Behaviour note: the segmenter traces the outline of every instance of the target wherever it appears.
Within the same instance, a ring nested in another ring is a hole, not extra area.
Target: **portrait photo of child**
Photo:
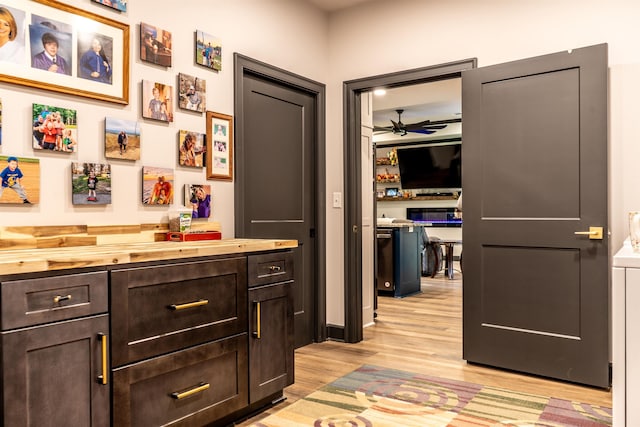
[[[109,164],[87,163],[74,162],[71,167],[72,175],[72,204],[77,205],[104,205],[111,204],[111,168]]]
[[[38,159],[13,156],[0,156],[0,203],[5,204],[20,204],[27,205],[39,203],[40,187],[40,164]]]
[[[142,83],[142,117],[167,122],[173,122],[173,110],[172,99],[173,87],[169,85],[143,80]]]
[[[150,205],[164,205],[173,204],[174,186],[174,169],[144,166],[142,169],[142,203]]]
[[[35,150],[46,150],[70,154],[78,150],[77,129],[77,114],[76,110],[39,104],[32,104],[32,145]]]

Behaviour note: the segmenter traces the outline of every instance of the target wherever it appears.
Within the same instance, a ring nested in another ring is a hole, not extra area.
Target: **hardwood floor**
[[[389,297],[379,297],[376,324],[364,329],[364,341],[356,344],[348,344],[332,341],[312,344],[297,350],[295,357],[295,384],[285,389],[286,401],[238,426],[246,426],[292,403],[364,364],[368,364],[500,387],[513,390],[573,400],[608,407],[612,405],[610,391],[520,374],[498,369],[468,364],[462,358],[462,306],[462,283],[460,271],[456,270],[453,280],[449,280],[441,272],[434,278],[422,278],[421,294],[400,299]]]

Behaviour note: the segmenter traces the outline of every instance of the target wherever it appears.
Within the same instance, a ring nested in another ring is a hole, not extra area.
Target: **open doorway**
[[[345,160],[347,175],[345,179],[345,293],[345,317],[344,340],[348,342],[358,342],[362,340],[363,333],[362,304],[362,271],[356,267],[362,265],[362,247],[361,236],[359,232],[362,228],[362,195],[361,174],[362,168],[360,152],[361,94],[379,87],[385,87],[389,89],[456,78],[460,78],[462,71],[476,67],[476,59],[470,59],[453,63],[362,79],[345,83],[345,104],[344,109],[346,113]]]

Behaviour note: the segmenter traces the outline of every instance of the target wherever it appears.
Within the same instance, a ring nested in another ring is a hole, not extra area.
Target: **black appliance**
[[[377,227],[377,264],[376,285],[380,295],[392,295],[396,297],[402,297],[420,292],[421,266],[422,226],[411,226],[389,227]]]

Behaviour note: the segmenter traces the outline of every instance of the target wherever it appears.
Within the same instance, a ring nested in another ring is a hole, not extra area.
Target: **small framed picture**
[[[143,186],[142,193],[142,203],[150,205],[158,205],[173,204],[174,186],[174,173],[173,169],[144,166],[142,169],[142,182]]]
[[[222,45],[220,40],[216,37],[198,30],[196,32],[195,53],[196,63],[203,66],[216,71],[222,71]]]
[[[194,131],[180,130],[178,143],[179,165],[181,166],[201,168],[204,167],[204,154],[206,150],[204,141],[205,139],[203,134]]]
[[[189,184],[185,184],[185,200],[184,202],[185,206],[192,209],[192,219],[205,218],[210,218],[212,206],[211,197],[211,185]]]
[[[207,111],[207,146],[206,155],[207,179],[212,179],[229,181],[233,181],[233,117],[229,115]]]
[[[104,205],[111,204],[111,172],[109,164],[87,163],[83,163],[73,162],[72,167],[72,204],[77,205]]]
[[[179,72],[178,79],[179,103],[178,102],[179,108],[193,111],[202,112],[206,111],[206,80],[202,79]]]
[[[398,195],[398,188],[394,187],[395,188],[386,188],[385,191],[385,196],[388,197],[397,197]]]
[[[33,148],[36,150],[46,150],[66,153],[69,154],[78,150],[77,129],[77,114],[76,110],[39,104],[33,104],[32,109],[32,118],[33,122],[32,129]]]
[[[140,127],[138,121],[132,121],[107,117],[105,120],[105,157],[108,158],[128,160],[140,160],[141,139],[140,134]]]
[[[21,157],[11,155],[5,156],[0,156],[0,204],[20,204],[29,205],[39,203],[40,185],[40,163],[38,159]]]
[[[92,0],[95,2],[104,5],[122,12],[126,12],[127,10],[127,0]]]
[[[160,83],[143,80],[142,83],[142,117],[167,122],[173,122],[173,118],[172,95],[173,89],[171,86]]]
[[[144,23],[140,23],[140,60],[171,68],[172,62],[172,35],[169,31]]]

